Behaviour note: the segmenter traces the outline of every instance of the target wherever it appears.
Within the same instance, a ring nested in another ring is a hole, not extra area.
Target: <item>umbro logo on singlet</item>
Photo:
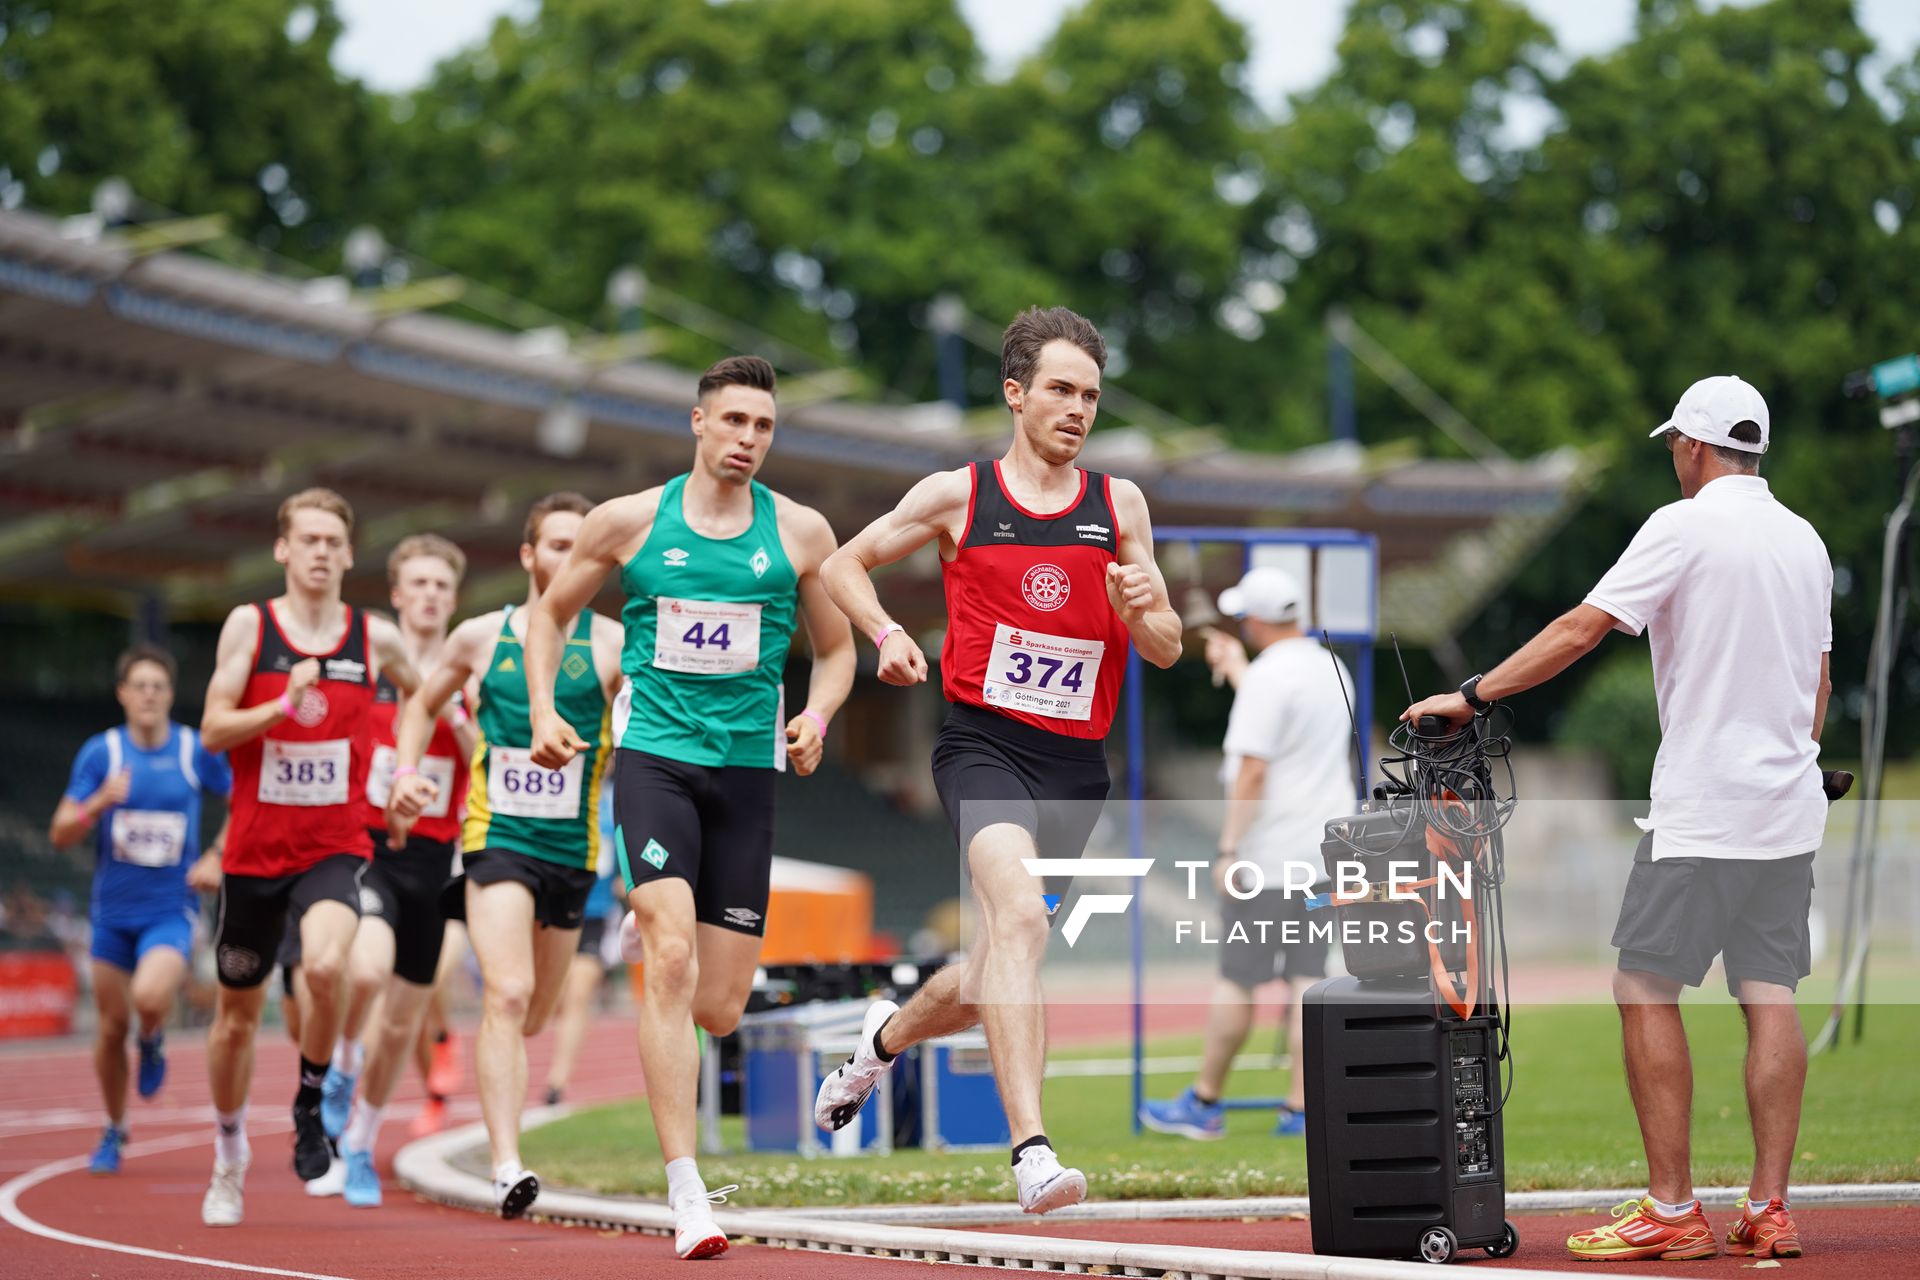
[[[679,548],[670,548],[663,551],[663,559],[666,567],[680,567],[687,563],[689,558],[689,552]]]

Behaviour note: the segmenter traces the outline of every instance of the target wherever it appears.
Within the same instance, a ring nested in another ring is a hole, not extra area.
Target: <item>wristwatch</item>
[[[1478,686],[1484,675],[1477,674],[1461,684],[1459,691],[1471,710],[1477,714],[1487,712],[1493,704],[1489,701],[1483,700],[1478,696]]]

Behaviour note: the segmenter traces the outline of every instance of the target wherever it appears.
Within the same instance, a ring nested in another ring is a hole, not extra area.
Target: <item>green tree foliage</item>
[[[120,175],[148,204],[189,214],[225,213],[237,229],[271,246],[300,231],[296,250],[331,240],[360,186],[361,152],[367,134],[369,94],[336,74],[328,58],[342,27],[328,0],[0,0],[0,195],[15,182],[27,204],[54,210],[84,209],[102,177]]]
[[[1209,0],[1087,0],[1008,78],[992,80],[953,0],[546,0],[533,18],[502,22],[413,93],[376,101],[326,67],[338,26],[329,5],[291,0],[0,0],[0,186],[43,208],[80,208],[100,175],[124,173],[148,199],[191,212],[225,210],[256,235],[284,235],[290,191],[321,242],[363,219],[412,252],[583,323],[606,323],[605,281],[626,264],[678,294],[915,398],[936,390],[927,301],[949,291],[995,322],[1030,302],[1068,302],[1093,316],[1112,337],[1125,387],[1259,449],[1323,440],[1327,309],[1341,306],[1513,455],[1605,442],[1614,458],[1596,497],[1460,639],[1465,654],[1488,665],[1584,593],[1652,509],[1678,497],[1665,453],[1643,437],[1695,377],[1736,370],[1766,390],[1778,438],[1764,469],[1780,497],[1815,521],[1838,565],[1835,714],[1851,715],[1873,604],[1881,515],[1892,500],[1891,440],[1837,390],[1846,371],[1915,346],[1910,281],[1920,277],[1920,61],[1870,77],[1871,43],[1848,0],[1771,0],[1746,6],[1643,0],[1633,38],[1597,58],[1569,61],[1522,0],[1353,0],[1334,72],[1272,119],[1248,95],[1246,32]],[[1410,436],[1440,455],[1460,452],[1364,371],[1358,385],[1362,438],[1371,445]],[[1581,684],[1577,672],[1529,704],[1543,729]],[[716,344],[676,333],[669,357],[698,363]],[[975,398],[997,396],[992,359],[971,365]]]
[[[1596,752],[1606,761],[1617,795],[1644,799],[1649,793],[1653,765],[1660,741],[1660,727],[1650,655],[1644,647],[1632,649],[1620,648],[1609,652],[1584,681],[1556,726],[1553,737],[1560,746]]]

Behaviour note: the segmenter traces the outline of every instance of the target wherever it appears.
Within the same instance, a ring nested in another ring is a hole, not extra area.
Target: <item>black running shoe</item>
[[[327,1173],[333,1157],[332,1145],[326,1135],[318,1104],[304,1107],[297,1104],[293,1108],[294,1134],[294,1150],[293,1163],[296,1174],[303,1181],[312,1181]]]

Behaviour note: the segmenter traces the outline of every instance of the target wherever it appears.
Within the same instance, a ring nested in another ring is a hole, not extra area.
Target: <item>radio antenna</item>
[[[1342,693],[1343,701],[1349,714],[1360,776],[1364,778],[1366,774],[1365,750],[1352,701],[1348,693],[1347,683],[1327,631],[1323,626],[1321,634],[1324,646],[1329,655],[1330,663],[1334,666],[1336,682]]]

